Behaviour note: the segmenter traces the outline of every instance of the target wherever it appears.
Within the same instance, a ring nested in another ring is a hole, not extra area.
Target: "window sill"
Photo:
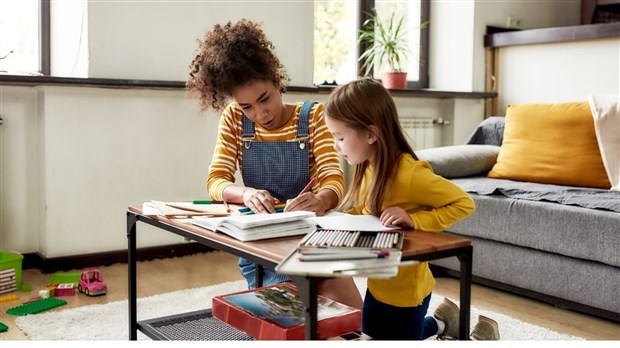
[[[129,89],[166,89],[181,90],[185,88],[185,82],[179,81],[147,80],[111,79],[103,78],[81,78],[59,77],[41,76],[0,74],[0,85],[27,86],[37,86],[41,85],[60,86],[95,87],[106,88]],[[497,93],[487,92],[467,92],[445,91],[427,89],[413,90],[405,89],[403,90],[390,90],[392,95],[400,97],[429,98],[438,98],[442,99],[453,98],[477,99],[492,98],[497,97]],[[310,87],[290,86],[286,89],[291,92],[317,94],[328,94],[332,91],[334,87],[318,86]]]

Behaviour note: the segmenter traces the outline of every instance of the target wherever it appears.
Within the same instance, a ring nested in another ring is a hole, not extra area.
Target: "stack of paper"
[[[307,234],[315,229],[315,223],[308,218],[315,217],[315,213],[306,211],[296,211],[294,212],[288,212],[269,214],[259,214],[212,218],[197,216],[193,217],[192,223],[210,230],[222,232],[242,241],[249,241],[280,237],[299,235]]]

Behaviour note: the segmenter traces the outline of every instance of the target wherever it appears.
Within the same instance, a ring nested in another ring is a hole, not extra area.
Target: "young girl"
[[[419,160],[408,143],[399,122],[396,106],[390,94],[380,83],[368,78],[364,78],[336,88],[328,98],[325,108],[325,121],[336,142],[336,149],[355,170],[350,189],[341,206],[350,208],[347,213],[376,215],[385,226],[399,225],[404,228],[428,231],[441,231],[474,212],[475,204],[469,195],[452,182],[434,174],[428,162]],[[440,305],[435,313],[436,318],[426,316],[432,289],[436,283],[426,261],[415,265],[400,267],[397,276],[392,279],[368,279],[362,317],[362,332],[374,339],[419,340],[438,334],[442,336],[458,337],[458,307],[448,300]]]
[[[235,23],[229,22],[225,25],[216,25],[204,35],[192,64],[187,86],[190,95],[197,98],[203,111],[210,109],[222,110],[215,149],[208,174],[206,187],[211,197],[216,200],[243,204],[256,213],[274,213],[276,202],[287,203],[285,210],[306,210],[321,215],[336,206],[344,193],[344,179],[332,136],[326,128],[323,115],[323,105],[316,103],[284,103],[282,98],[289,76],[274,52],[272,43],[267,39],[259,24],[243,19]],[[319,283],[319,293],[340,302],[356,307],[361,307],[362,299],[352,279],[340,278]],[[246,258],[240,258],[239,267],[250,288],[256,287],[256,265]],[[263,286],[271,285],[289,280],[287,276],[277,273],[272,269],[264,269]],[[235,173],[239,167],[244,185],[235,183]],[[316,181],[310,191],[299,194],[314,177]],[[229,99],[233,101],[226,106]]]

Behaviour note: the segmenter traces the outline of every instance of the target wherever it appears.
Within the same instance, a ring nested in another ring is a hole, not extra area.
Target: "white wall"
[[[585,101],[590,94],[620,94],[620,38],[605,39],[538,45],[524,45],[503,47],[499,49],[499,73],[498,106],[499,110],[505,110],[508,103],[541,103]]]
[[[224,24],[228,21],[234,22],[243,17],[264,23],[263,28],[267,36],[275,45],[277,54],[290,73],[293,86],[312,86],[313,46],[313,3],[309,1],[290,1],[292,2],[247,0],[243,1],[165,1],[159,2],[147,1],[89,1],[90,77],[165,80],[186,80],[189,66],[194,56],[197,45],[196,40],[202,37],[205,31],[212,28],[216,23]]]
[[[508,27],[507,20],[509,16],[520,23],[511,27],[519,29],[528,29],[579,25],[581,0],[552,0],[540,1],[522,0],[500,1],[442,0],[431,0],[430,62],[429,67],[430,87],[443,90],[466,91],[483,91],[485,87],[484,81],[485,61],[484,36],[486,32],[486,26]]]

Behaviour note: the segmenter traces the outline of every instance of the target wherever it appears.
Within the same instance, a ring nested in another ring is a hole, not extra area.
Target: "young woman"
[[[332,137],[325,126],[323,114],[324,105],[316,103],[284,103],[282,97],[289,77],[273,50],[273,46],[258,24],[244,19],[234,24],[216,25],[200,40],[198,52],[191,65],[191,70],[187,85],[189,93],[198,99],[203,111],[210,109],[223,110],[220,120],[216,145],[207,180],[207,189],[212,199],[244,204],[256,213],[275,213],[275,203],[287,203],[286,211],[299,210],[314,211],[318,216],[337,206],[344,192],[344,179]],[[363,301],[352,279],[343,279],[322,282],[319,287],[320,294],[360,309]],[[240,257],[239,266],[251,289],[255,287],[256,265],[249,260]],[[265,269],[263,281],[264,286],[278,283],[290,279],[270,269]],[[235,183],[234,175],[238,167],[243,177],[243,185]],[[312,178],[317,180],[309,192],[299,195]],[[231,103],[225,106],[228,99],[232,99]]]
[[[350,214],[366,214],[378,216],[383,224],[427,231],[441,231],[474,212],[475,204],[469,195],[456,185],[440,176],[434,174],[428,162],[419,160],[408,143],[400,124],[395,104],[389,92],[379,83],[371,79],[364,78],[336,88],[327,99],[325,110],[326,125],[334,137],[337,150],[355,170],[351,186],[342,204]],[[368,279],[362,317],[362,332],[375,339],[420,340],[434,335],[458,337],[458,307],[448,300],[439,306],[434,317],[425,317],[435,281],[426,261],[412,266],[401,266],[395,279]]]

